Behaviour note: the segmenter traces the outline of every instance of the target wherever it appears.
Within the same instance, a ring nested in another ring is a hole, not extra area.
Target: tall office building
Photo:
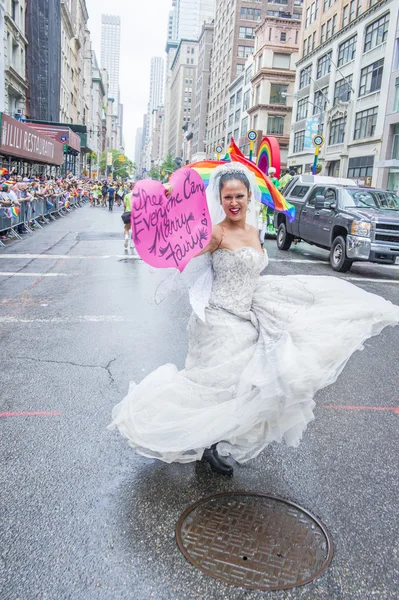
[[[150,113],[154,110],[163,104],[164,75],[164,62],[163,58],[159,57],[153,57],[151,60],[150,92],[149,99],[149,111]]]
[[[198,39],[201,34],[203,23],[212,21],[215,15],[215,4],[216,0],[172,0],[172,9],[169,14],[168,27],[168,40],[177,41],[183,38],[190,39]]]
[[[178,16],[178,39],[186,38],[199,39],[204,22],[208,22],[214,18],[215,14],[215,0],[197,0],[194,2],[191,0],[176,0],[176,5]]]
[[[214,33],[214,41],[212,65],[208,122],[207,133],[207,150],[208,156],[214,156],[215,148],[218,144],[224,145],[227,128],[226,117],[227,117],[231,83],[244,72],[246,60],[254,53],[255,31],[266,16],[268,6],[268,2],[248,2],[248,0],[217,0]]]
[[[120,36],[121,30],[120,17],[111,15],[102,15],[101,50],[101,67],[107,70],[109,77],[109,97],[114,99],[113,109],[116,116],[118,115],[120,101],[119,94],[119,80],[120,58]]]

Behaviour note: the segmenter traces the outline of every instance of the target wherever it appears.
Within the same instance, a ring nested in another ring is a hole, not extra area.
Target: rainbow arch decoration
[[[268,175],[268,169],[273,166],[276,170],[276,177],[280,179],[281,162],[280,151],[280,147],[277,138],[273,137],[265,136],[261,141],[258,152],[257,160],[256,164],[261,171],[267,175]]]

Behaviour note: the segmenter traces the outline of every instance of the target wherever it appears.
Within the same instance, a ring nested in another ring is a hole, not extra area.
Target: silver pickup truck
[[[345,272],[349,270],[354,261],[366,261],[384,264],[399,264],[399,197],[392,192],[357,187],[355,182],[349,179],[304,175],[299,175],[293,177],[283,190],[283,194],[287,201],[296,206],[296,217],[294,222],[290,223],[284,214],[276,213],[274,223],[277,230],[277,245],[280,250],[288,250],[293,242],[302,240],[330,251],[330,264],[335,271]]]

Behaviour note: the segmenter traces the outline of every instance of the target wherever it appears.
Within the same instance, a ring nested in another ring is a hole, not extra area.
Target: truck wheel
[[[341,236],[339,236],[334,239],[330,254],[330,263],[333,270],[339,272],[345,272],[349,271],[352,265],[353,261],[347,258],[346,253],[346,240]]]
[[[277,245],[280,250],[284,250],[285,251],[289,250],[290,247],[294,239],[294,236],[287,232],[286,224],[284,222],[280,224],[277,235]]]

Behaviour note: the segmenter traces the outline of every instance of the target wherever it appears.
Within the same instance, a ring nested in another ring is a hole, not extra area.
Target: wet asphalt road
[[[124,396],[130,380],[138,380],[162,363],[173,362],[183,368],[187,342],[185,328],[190,311],[187,299],[155,305],[153,296],[161,277],[123,250],[120,213],[86,207],[0,251],[1,400],[0,407],[0,600],[150,600],[227,600],[289,599],[358,600],[399,598],[399,439],[399,328],[386,330],[353,357],[337,384],[318,394],[316,416],[298,450],[275,445],[246,466],[237,466],[233,480],[222,480],[202,465],[167,465],[137,456],[117,433],[106,431],[112,407]],[[307,508],[327,525],[335,542],[335,557],[329,570],[315,582],[294,590],[269,594],[240,590],[207,577],[190,565],[178,550],[174,536],[176,521],[187,506],[213,493],[237,490],[255,491],[283,496]],[[326,262],[327,253],[301,244],[286,254],[277,251],[274,241],[269,241],[270,274],[298,273],[334,275]],[[399,303],[399,269],[356,264],[347,276],[362,287]],[[45,411],[51,414],[30,417],[24,413]],[[354,411],[343,407],[366,407]]]

